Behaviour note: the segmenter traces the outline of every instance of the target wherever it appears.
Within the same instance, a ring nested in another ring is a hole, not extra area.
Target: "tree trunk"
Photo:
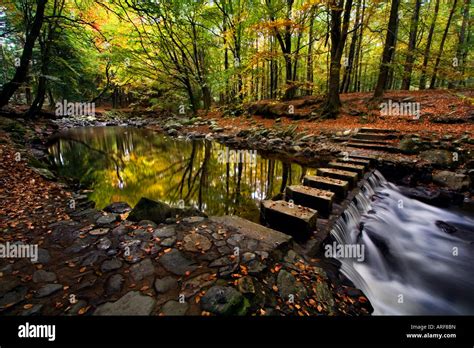
[[[424,53],[424,57],[421,72],[420,80],[419,85],[419,89],[421,90],[425,89],[426,85],[426,71],[430,55],[430,50],[436,22],[439,10],[439,8],[440,0],[436,0],[433,17],[431,25],[428,34],[426,47]]]
[[[349,22],[352,5],[353,0],[347,0],[343,9],[344,1],[331,0],[330,4],[331,8],[331,28],[330,32],[331,40],[331,58],[327,99],[324,109],[323,115],[327,118],[336,118],[341,104],[339,93],[340,74],[341,60],[347,36]],[[344,10],[344,16],[341,29],[341,15]]]
[[[384,91],[387,82],[389,70],[389,64],[391,63],[393,55],[393,49],[396,41],[396,37],[398,18],[398,11],[400,0],[392,0],[389,20],[386,38],[384,47],[382,55],[382,60],[379,73],[377,82],[374,93],[374,99],[382,98]]]
[[[12,80],[5,84],[0,94],[0,108],[8,104],[10,99],[18,88],[25,82],[27,76],[29,64],[32,56],[32,53],[35,42],[39,35],[44,19],[44,13],[47,0],[37,0],[37,10],[30,30],[26,35],[26,39],[21,58],[20,59],[20,65],[16,70],[15,74]]]
[[[444,46],[452,19],[457,5],[457,0],[454,0],[454,2],[450,12],[444,33],[440,44],[440,48],[437,56],[434,68],[432,77],[430,83],[430,89],[434,89],[436,84],[437,75],[441,59],[442,54],[444,49]]]
[[[416,47],[416,42],[418,26],[419,16],[421,4],[421,0],[415,0],[415,8],[411,19],[409,40],[408,49],[405,65],[401,89],[404,90],[409,90],[411,82],[411,78],[414,60],[416,59],[414,54]]]
[[[308,86],[306,90],[306,95],[312,95],[314,78],[313,71],[313,59],[312,55],[313,53],[314,27],[315,11],[315,7],[313,6],[310,13],[310,20],[308,44],[307,60],[306,75],[306,79]]]
[[[341,93],[347,93],[349,89],[350,83],[351,81],[352,69],[354,65],[354,59],[355,53],[358,34],[358,28],[360,24],[360,12],[361,4],[362,0],[359,0],[357,5],[356,12],[356,16],[350,46],[349,51],[348,64],[345,69],[341,86]]]
[[[463,68],[465,63],[464,60],[465,52],[467,52],[467,46],[468,42],[465,41],[467,28],[469,19],[469,12],[470,0],[464,0],[464,6],[462,18],[462,22],[460,30],[458,39],[458,43],[456,53],[457,65],[455,67],[457,71],[459,66],[461,68],[458,73],[458,75],[460,71],[462,81],[462,76]],[[449,83],[448,88],[455,88],[458,81],[454,81]]]

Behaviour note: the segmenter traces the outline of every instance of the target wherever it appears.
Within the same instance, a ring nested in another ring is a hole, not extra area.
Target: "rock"
[[[44,264],[48,264],[51,258],[49,253],[48,250],[41,248],[39,248],[38,251],[38,258],[36,262],[32,262],[35,263]]]
[[[183,255],[180,251],[176,249],[172,249],[171,251],[167,253],[160,257],[159,261],[162,266],[167,270],[172,273],[178,275],[183,275],[187,272],[193,272],[197,267],[194,261],[189,259]]]
[[[158,238],[167,238],[172,237],[176,235],[176,226],[172,225],[169,225],[155,230],[153,233],[153,237]]]
[[[43,307],[43,304],[36,304],[32,307],[30,308],[21,312],[20,315],[23,316],[36,316],[41,315],[41,311]]]
[[[326,282],[316,282],[315,288],[316,292],[315,296],[318,302],[323,302],[329,304],[332,308],[334,305],[334,299],[330,290]]]
[[[114,259],[104,261],[101,266],[101,271],[104,272],[108,272],[116,270],[122,267],[123,263],[118,259],[114,258]]]
[[[127,233],[128,231],[128,230],[127,226],[123,225],[118,225],[120,226],[115,227],[111,232],[114,237],[119,237]]]
[[[288,300],[290,294],[295,296],[296,290],[295,285],[296,279],[293,275],[285,270],[280,270],[277,277],[277,285],[280,296],[285,300]]]
[[[172,247],[175,243],[176,241],[176,237],[168,237],[170,238],[166,238],[160,242],[160,245],[164,247]]]
[[[130,272],[135,281],[140,281],[153,274],[155,270],[154,266],[152,262],[149,258],[147,258],[137,264],[134,265],[130,267]]]
[[[433,182],[443,186],[449,187],[447,188],[457,191],[468,190],[471,184],[471,181],[468,175],[447,171],[435,171],[433,174]]]
[[[428,150],[420,153],[420,157],[424,160],[435,166],[442,167],[448,167],[452,165],[453,161],[453,153],[449,151],[445,150]]]
[[[163,305],[160,312],[164,315],[169,316],[181,316],[185,315],[189,307],[189,306],[186,302],[182,303],[172,300],[167,302]]]
[[[159,293],[165,293],[169,291],[170,290],[177,288],[178,284],[177,280],[170,276],[166,276],[168,277],[160,278],[156,279],[154,283],[155,290]]]
[[[2,297],[6,294],[14,289],[18,286],[20,285],[20,283],[17,279],[13,279],[9,280],[2,279],[2,281],[0,281],[0,297]]]
[[[212,261],[209,265],[209,267],[221,267],[231,265],[234,263],[228,256],[224,256]]]
[[[38,298],[42,298],[50,295],[62,289],[64,287],[60,284],[47,284],[43,286],[36,292],[35,297]]]
[[[87,306],[87,302],[84,300],[79,300],[71,306],[67,313],[67,315],[76,315],[80,314],[78,313],[81,308],[85,308]]]
[[[15,305],[23,301],[29,289],[24,286],[17,286],[10,291],[4,294],[0,299],[0,311],[2,311]]]
[[[115,302],[109,302],[102,305],[97,308],[93,315],[101,315],[105,316],[110,315],[127,316],[131,316],[150,315],[155,305],[155,300],[148,296],[143,295],[137,291],[130,291],[118,300]]]
[[[141,198],[130,213],[128,219],[132,221],[150,220],[156,223],[160,223],[165,222],[166,218],[171,217],[172,213],[171,207],[167,204],[159,201],[155,201],[145,198]]]
[[[124,277],[120,274],[114,274],[107,280],[105,288],[107,294],[112,294],[121,292],[123,285],[124,281]]]
[[[209,289],[201,299],[201,308],[204,310],[216,314],[223,315],[244,314],[239,312],[243,305],[244,299],[242,294],[235,289],[231,287],[227,286],[214,286]]]
[[[257,260],[253,260],[248,263],[248,270],[249,274],[256,275],[260,273],[266,269],[267,267],[265,264]]]
[[[197,233],[191,233],[187,235],[186,235],[183,240],[184,242],[184,246],[185,250],[193,252],[197,252],[206,251],[210,249],[212,245],[212,242],[206,237],[201,234]]]
[[[191,224],[204,222],[205,218],[201,216],[190,216],[192,217],[187,217],[182,220],[183,222]]]
[[[148,227],[157,228],[157,224],[154,222],[150,220],[142,220],[138,222],[138,225],[144,227]]]
[[[238,287],[239,292],[243,293],[244,294],[255,294],[255,286],[253,280],[250,276],[245,276],[243,277],[238,279],[237,285]]]
[[[32,167],[31,169],[38,174],[43,177],[49,180],[53,180],[56,178],[54,174],[49,170],[45,168],[38,168]]]
[[[93,250],[85,254],[81,257],[81,266],[92,266],[98,262],[100,258],[104,256],[104,252],[100,251]]]
[[[128,203],[124,202],[115,202],[110,204],[103,209],[106,212],[108,212],[116,214],[122,214],[132,210]]]
[[[247,263],[255,259],[256,255],[255,254],[250,252],[247,252],[242,255],[241,263]]]
[[[45,282],[45,283],[49,282],[53,282],[57,280],[56,274],[52,272],[48,272],[44,270],[37,270],[33,275],[33,282],[38,283],[40,283]]]
[[[107,214],[109,215],[104,215],[100,217],[96,220],[97,225],[101,226],[105,226],[111,224],[117,220],[117,215],[113,214]]]
[[[408,154],[415,154],[419,152],[420,151],[420,147],[419,142],[414,139],[410,137],[405,137],[399,142],[398,149],[400,149],[403,153]]]
[[[111,240],[109,238],[105,237],[104,237],[100,239],[97,245],[97,248],[100,250],[106,250],[110,248],[112,244]]]
[[[90,231],[89,232],[90,235],[97,236],[104,235],[108,233],[109,232],[109,228],[97,228],[99,229],[94,229]]]

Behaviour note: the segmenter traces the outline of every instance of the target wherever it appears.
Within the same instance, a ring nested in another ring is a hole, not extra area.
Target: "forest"
[[[373,92],[373,98],[380,98],[385,90],[415,90],[466,87],[472,85],[472,59],[469,11],[471,0],[395,0],[391,1],[371,0],[264,0],[179,0],[175,1],[143,0],[71,1],[67,0],[15,1],[5,0],[2,5],[1,26],[2,91],[0,97],[0,108],[10,101],[29,105],[28,115],[33,116],[42,108],[53,109],[56,102],[64,100],[81,102],[110,103],[116,108],[137,105],[191,113],[217,106],[238,109],[244,103],[266,99],[290,100],[301,96],[320,95],[326,97],[321,115],[333,119],[339,113],[340,93],[357,92]]]

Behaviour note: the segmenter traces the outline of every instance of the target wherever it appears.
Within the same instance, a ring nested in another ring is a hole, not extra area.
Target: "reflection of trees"
[[[234,214],[254,220],[258,220],[258,205],[260,200],[270,198],[283,191],[286,186],[300,181],[307,169],[291,163],[282,163],[279,159],[259,156],[254,164],[246,163],[218,163],[218,150],[224,150],[224,145],[203,141],[186,142],[174,140],[160,135],[145,133],[140,129],[130,129],[122,130],[107,126],[107,129],[94,129],[65,136],[50,148],[60,171],[67,176],[73,176],[93,185],[94,192],[91,197],[96,203],[97,207],[101,208],[113,201],[125,201],[133,206],[142,197],[164,201],[170,204],[175,204],[181,199],[187,204],[205,210],[209,215]],[[117,184],[117,166],[120,176],[125,184],[121,189]]]

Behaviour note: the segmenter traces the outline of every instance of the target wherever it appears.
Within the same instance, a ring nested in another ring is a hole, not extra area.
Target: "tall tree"
[[[352,70],[354,65],[354,58],[356,49],[356,45],[358,36],[358,31],[360,24],[360,12],[362,0],[359,0],[357,4],[355,21],[349,49],[349,55],[347,63],[348,63],[344,70],[343,80],[342,82],[340,91],[346,93],[348,92],[351,81]]]
[[[389,66],[391,63],[393,55],[393,50],[396,42],[397,36],[398,11],[400,0],[392,0],[389,20],[385,42],[382,57],[378,78],[374,93],[374,98],[377,99],[382,97],[386,86],[389,70]]]
[[[421,90],[425,89],[426,85],[426,72],[428,63],[430,56],[430,52],[433,36],[437,18],[439,10],[440,0],[436,0],[433,16],[428,35],[425,49],[424,54],[423,64],[422,64],[420,80],[419,85],[419,89]]]
[[[453,5],[451,8],[447,23],[441,41],[439,50],[437,56],[430,83],[430,89],[434,89],[436,85],[437,75],[438,72],[441,59],[443,53],[444,47],[449,30],[451,22],[455,12],[458,0],[454,0]]]
[[[17,68],[13,79],[4,85],[0,94],[0,108],[8,104],[10,99],[16,91],[25,81],[27,77],[29,65],[31,60],[34,46],[39,35],[44,21],[44,14],[47,0],[36,0],[36,5],[37,3],[35,16],[31,26],[26,33],[26,38],[21,57],[19,66]]]
[[[464,5],[462,17],[462,22],[458,37],[458,40],[456,52],[456,57],[457,63],[455,68],[459,68],[459,75],[461,75],[461,80],[464,70],[465,63],[465,58],[467,51],[467,47],[468,41],[466,41],[466,32],[468,27],[469,19],[469,14],[470,0],[464,0]],[[449,88],[454,88],[457,84],[456,82],[452,82],[449,84]]]
[[[415,51],[416,47],[418,26],[420,10],[421,6],[421,0],[415,0],[415,5],[413,13],[411,19],[409,39],[408,47],[404,69],[401,90],[409,90],[411,82],[411,77],[413,68],[413,64],[415,59]]]
[[[341,104],[339,92],[341,60],[348,32],[349,22],[353,0],[346,0],[345,5],[343,0],[330,0],[330,11],[331,15],[330,24],[331,48],[331,56],[329,77],[328,90],[326,101],[324,108],[323,115],[327,118],[334,118],[338,115]],[[341,19],[343,11],[344,13],[341,27]]]

